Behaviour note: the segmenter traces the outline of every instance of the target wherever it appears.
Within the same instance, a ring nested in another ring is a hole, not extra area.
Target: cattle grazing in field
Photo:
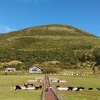
[[[93,88],[88,88],[88,90],[93,90]]]
[[[26,89],[27,88],[30,86],[33,87],[33,84],[29,83],[25,83],[24,85]]]
[[[33,87],[34,85],[35,84],[27,83],[27,85]]]
[[[71,90],[72,91],[74,87],[68,87],[68,91]]]
[[[59,80],[56,82],[61,82]]]
[[[38,86],[37,87],[36,85],[35,90],[42,89],[42,85]]]
[[[24,84],[25,88],[28,88],[28,85],[26,84]]]
[[[38,90],[39,88],[40,87],[35,87],[35,90]]]
[[[99,90],[100,90],[100,88],[96,88]]]
[[[41,86],[40,84],[39,89],[42,89],[42,85]]]
[[[75,91],[80,91],[84,90],[84,87],[77,87],[77,90]]]
[[[18,85],[16,85],[15,88],[15,90],[21,90],[22,88]]]
[[[60,87],[60,85],[57,85],[56,88]]]

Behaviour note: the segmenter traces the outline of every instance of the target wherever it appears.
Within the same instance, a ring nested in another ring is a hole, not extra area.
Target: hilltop
[[[76,28],[72,26],[59,24],[53,24],[51,25],[45,25],[32,27],[23,29],[18,31],[10,32],[5,34],[1,34],[0,37],[0,62],[3,63],[8,63],[15,60],[22,63],[20,63],[11,65],[4,64],[0,66],[1,70],[5,67],[10,66],[10,67],[14,66],[18,69],[26,69],[31,66],[35,64],[40,66],[44,68],[46,72],[46,70],[50,71],[49,67],[53,68],[56,73],[56,68],[60,69],[73,68],[83,68],[83,66],[82,65],[76,66],[78,62],[85,62],[88,61],[93,60],[93,49],[100,46],[100,38],[90,33],[80,29]],[[89,60],[85,59],[82,61],[83,57],[87,57],[88,59]]]
[[[75,27],[63,24],[53,24],[49,25],[46,25],[36,26],[28,28],[23,29],[18,31],[12,32],[11,32],[5,35],[11,35],[9,36],[13,35],[17,36],[18,35],[23,36],[24,34],[24,36],[39,35],[48,35],[46,36],[55,35],[65,36],[63,35],[72,36],[96,36],[92,34],[90,34],[90,33],[85,31],[78,28],[75,28]]]

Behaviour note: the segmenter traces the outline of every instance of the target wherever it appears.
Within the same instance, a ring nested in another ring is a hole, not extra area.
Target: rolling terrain
[[[53,72],[56,72],[61,69],[72,68],[81,68],[85,67],[81,64],[84,62],[86,62],[88,61],[90,66],[92,65],[89,63],[94,61],[93,55],[93,51],[96,47],[100,47],[100,38],[90,33],[80,29],[76,28],[72,26],[60,24],[53,24],[51,25],[46,25],[38,26],[27,28],[20,30],[3,34],[0,34],[0,68],[1,70],[5,68],[6,67],[15,67],[18,69],[26,69],[33,65],[38,65],[44,68],[45,69],[44,72],[48,72],[53,70]],[[80,63],[78,62],[82,62],[81,63],[79,66],[75,66]],[[18,62],[16,63],[9,63],[11,62]]]

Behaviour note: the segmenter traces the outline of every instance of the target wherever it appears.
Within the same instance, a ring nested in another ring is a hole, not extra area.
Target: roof
[[[44,68],[42,68],[38,66],[32,66],[28,69],[35,67],[36,67],[42,70]]]
[[[4,69],[11,70],[16,68],[6,68]]]

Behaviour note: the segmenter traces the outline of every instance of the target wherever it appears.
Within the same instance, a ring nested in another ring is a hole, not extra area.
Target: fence
[[[66,100],[58,91],[58,90],[51,85],[51,81],[49,80],[51,86],[54,93],[57,97],[59,100]]]
[[[40,100],[44,100],[45,99],[44,96],[45,86],[45,82],[43,82],[43,86],[41,94],[41,96]]]

